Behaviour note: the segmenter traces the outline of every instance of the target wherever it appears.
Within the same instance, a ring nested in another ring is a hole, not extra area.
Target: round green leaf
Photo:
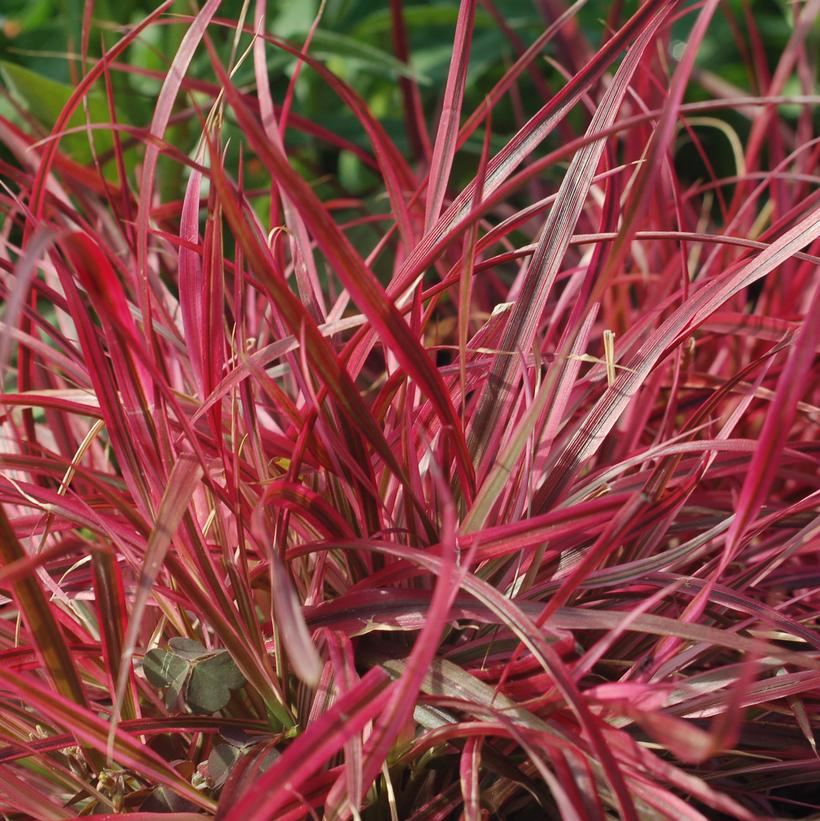
[[[175,654],[160,648],[155,648],[145,654],[143,662],[143,671],[149,683],[158,688],[168,687],[174,682],[186,676],[189,670],[189,662]]]
[[[187,705],[196,712],[213,713],[223,708],[230,699],[230,691],[244,685],[244,678],[227,652],[221,652],[195,664],[189,678],[185,698]]]
[[[223,786],[236,762],[242,754],[240,750],[228,744],[222,743],[216,745],[209,756],[208,761],[208,775],[213,787],[218,788]]]
[[[207,649],[198,641],[182,637],[174,637],[169,640],[168,645],[171,651],[180,657],[195,660],[212,653]]]

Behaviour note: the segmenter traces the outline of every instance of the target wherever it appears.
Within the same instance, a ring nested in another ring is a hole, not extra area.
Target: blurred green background
[[[406,3],[405,11],[412,61],[408,68],[392,56],[390,0],[328,0],[311,52],[362,95],[370,109],[404,151],[410,150],[404,127],[399,78],[408,73],[418,81],[428,122],[434,124],[447,73],[458,6],[457,0]],[[28,115],[49,126],[80,72],[78,54],[84,4],[81,0],[1,0],[0,11],[0,67],[5,90],[0,100],[0,113],[20,123]],[[747,92],[757,93],[747,55],[737,42],[749,41],[743,9],[754,22],[772,71],[790,35],[795,6],[782,0],[728,0],[713,21],[699,57],[699,67]],[[350,152],[333,150],[320,140],[292,131],[287,137],[293,160],[315,184],[331,186],[326,193],[365,195],[380,188],[371,171]],[[470,114],[516,57],[509,39],[479,2],[464,113]],[[364,147],[369,147],[361,126],[326,83],[309,70],[303,70],[296,89],[295,112]],[[101,44],[112,45],[123,27],[139,21],[158,4],[139,0],[96,0],[90,42],[91,56],[100,54]],[[149,122],[160,81],[150,77],[112,72],[119,115],[125,123],[144,127]],[[185,31],[183,22],[151,27],[123,57],[130,65],[164,72]],[[525,73],[516,89],[493,113],[493,143],[497,149],[543,102],[543,96]],[[541,32],[560,3],[553,0],[496,0],[509,27],[522,44],[529,45]],[[268,3],[268,31],[301,45],[318,9],[318,0],[274,0]],[[608,0],[591,0],[578,15],[579,26],[593,49],[599,45],[613,4]],[[269,47],[269,69],[275,101],[282,101],[293,66],[293,58]],[[711,128],[701,135],[719,174],[733,174],[734,162],[725,137]],[[551,44],[537,66],[553,91],[564,82],[547,57],[566,65],[583,58]],[[474,174],[482,136],[480,129],[459,155],[453,180]],[[175,126],[169,138],[182,150],[191,151],[200,130],[195,115]],[[683,146],[680,155],[685,177],[696,179],[705,173],[695,152]],[[693,17],[692,13],[675,23],[671,45],[672,56],[680,52]],[[189,72],[194,77],[213,80],[207,56],[200,48]],[[90,158],[86,137],[80,134],[63,146],[81,160]],[[749,121],[728,109],[721,114],[744,140]],[[92,118],[105,123],[105,100],[101,83],[92,102]],[[230,52],[232,32],[225,28],[212,33],[225,60]],[[253,89],[252,65],[248,59],[234,77],[238,85]],[[224,0],[218,16],[236,20],[243,4],[238,0]],[[695,81],[688,91],[690,99],[709,96]],[[190,15],[192,4],[177,1],[171,12]],[[624,2],[621,21],[633,12],[637,3]],[[579,126],[587,115],[580,109],[572,114]],[[240,51],[249,43],[245,36]]]

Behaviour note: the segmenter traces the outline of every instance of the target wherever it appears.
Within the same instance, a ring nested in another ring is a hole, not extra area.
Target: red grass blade
[[[801,327],[795,337],[789,359],[779,378],[774,398],[769,407],[763,427],[736,506],[736,515],[726,539],[726,546],[721,566],[725,567],[735,553],[744,534],[763,501],[771,484],[794,417],[797,404],[806,389],[806,380],[809,375],[820,340],[820,287],[817,287]]]
[[[312,724],[263,775],[258,778],[251,789],[232,807],[224,809],[219,815],[225,821],[260,821],[274,817],[274,813],[289,802],[305,780],[320,769],[329,757],[339,750],[351,735],[360,731],[365,724],[379,714],[392,692],[387,675],[376,669],[372,669],[319,719]]]
[[[287,191],[337,273],[404,368],[420,385],[436,408],[443,422],[452,426],[454,432],[460,431],[457,415],[442,380],[394,307],[373,275],[364,265],[352,247],[328,216],[309,187],[291,168],[286,158],[275,145],[267,143],[224,72],[221,77],[225,83],[226,96],[252,143],[280,183]],[[465,492],[469,494],[474,482],[464,440],[458,437],[456,454]],[[395,464],[392,455],[388,457],[379,446],[389,466]],[[371,440],[374,444],[382,438],[374,431]],[[322,370],[327,374],[329,362],[324,361]],[[213,64],[218,74],[222,71],[217,62]],[[299,326],[293,326],[294,335],[299,335]],[[310,335],[314,335],[316,326],[310,325]],[[345,398],[346,405],[351,399],[349,392]]]
[[[72,655],[66,643],[63,632],[57,623],[47,598],[36,578],[31,574],[13,583],[13,591],[28,630],[32,637],[35,649],[51,679],[57,692],[63,697],[82,707],[87,705],[86,695]],[[4,566],[25,560],[28,556],[19,541],[4,508],[0,505],[0,556]]]
[[[743,288],[767,275],[800,249],[808,245],[820,236],[820,209],[816,209],[740,269],[708,282],[672,314],[640,349],[628,363],[628,369],[622,371],[615,384],[601,397],[564,450],[553,472],[536,497],[536,509],[543,509],[554,500],[583,461],[595,452],[603,438],[612,428],[635,392],[661,357],[731,297]]]
[[[105,753],[108,745],[109,727],[108,723],[86,708],[78,709],[76,704],[45,688],[31,677],[19,675],[11,671],[0,668],[0,686],[13,693],[27,704],[40,710],[53,722],[66,728],[83,744],[101,754]],[[133,770],[141,776],[165,785],[178,795],[207,811],[213,810],[214,804],[183,778],[158,754],[121,729],[114,729],[113,734],[113,760],[122,766]]]
[[[466,81],[475,15],[476,0],[461,0],[454,38],[454,46],[442,103],[442,110],[434,143],[428,179],[428,186],[424,222],[425,232],[429,231],[438,219],[446,193],[450,173],[457,145],[456,141]]]
[[[519,295],[508,318],[500,343],[503,352],[529,352],[546,303],[582,208],[605,145],[604,139],[586,146],[574,156],[540,236],[539,242],[524,278]],[[487,439],[491,432],[504,424],[505,418],[510,413],[516,363],[515,357],[503,354],[495,359],[472,422],[470,437],[471,450],[479,464],[486,454]],[[629,50],[595,112],[587,133],[595,134],[612,124],[646,49],[668,14],[669,8],[665,6],[644,26],[635,42]]]
[[[175,464],[169,476],[166,492],[161,501],[146,548],[136,596],[132,609],[120,659],[115,700],[109,740],[112,745],[125,696],[131,669],[132,657],[136,647],[142,620],[152,588],[161,570],[164,559],[203,473],[201,466],[189,456],[183,454]]]
[[[598,20],[601,4],[542,0],[522,16],[494,0],[415,5],[385,0],[356,15],[322,2],[318,11],[245,2],[234,17],[215,0],[176,16],[167,2],[106,49],[99,4],[86,0],[77,28],[77,54],[63,55],[73,90],[5,64],[12,83],[0,121],[0,371],[0,725],[0,806],[5,815],[47,818],[169,815],[294,820],[308,816],[432,819],[500,817],[775,817],[808,811],[818,764],[813,742],[820,666],[814,590],[820,585],[816,428],[820,407],[811,369],[820,346],[820,194],[810,31],[820,0],[808,0],[785,26],[723,4],[644,0],[627,21],[620,0]],[[151,665],[183,650],[194,647],[168,682]],[[27,39],[45,30],[29,15],[21,16]]]

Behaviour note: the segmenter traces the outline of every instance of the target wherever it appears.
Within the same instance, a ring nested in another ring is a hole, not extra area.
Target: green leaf
[[[219,734],[224,742],[243,752],[251,748],[268,740],[266,736],[260,735],[253,735],[238,727],[228,725],[219,729]]]
[[[16,64],[0,61],[0,76],[8,89],[29,114],[50,130],[74,91],[71,87],[45,77]],[[61,139],[61,149],[78,164],[89,165],[92,161],[92,154],[87,135],[83,133],[71,133]],[[89,92],[86,96],[88,107],[88,119],[93,124],[111,123],[104,95]],[[95,150],[98,156],[113,149],[113,139],[109,130],[97,129],[92,132]],[[86,114],[80,107],[69,120],[68,128],[84,127],[86,123]],[[117,175],[113,163],[110,167],[112,176]]]
[[[159,648],[155,648],[146,653],[143,662],[143,670],[149,683],[158,688],[169,687],[181,677],[186,677],[190,669],[189,662],[172,652]]]
[[[216,745],[209,755],[208,762],[208,770],[209,778],[213,787],[216,788],[223,786],[234,766],[243,753],[240,749],[225,743],[221,743]]]
[[[425,32],[425,42],[423,47],[413,49],[414,59],[417,52],[424,52],[431,47],[431,41],[446,41],[456,24],[458,16],[458,6],[450,3],[436,3],[428,5],[407,5],[402,10],[403,18],[408,30],[421,30]],[[392,27],[391,12],[389,8],[380,8],[357,20],[351,34],[358,39],[389,39]],[[484,9],[476,8],[475,28],[498,28],[491,16]],[[524,17],[508,20],[511,27],[520,29],[528,21]],[[529,19],[530,24],[538,25],[539,21],[534,16]]]
[[[221,652],[195,664],[189,678],[184,701],[194,711],[204,713],[213,713],[222,709],[230,701],[231,691],[244,685],[245,679],[227,652]]]
[[[228,652],[223,650],[210,651],[197,641],[176,636],[168,641],[169,649],[155,648],[146,653],[143,664],[146,679],[156,688],[167,688],[165,703],[170,709],[175,703],[185,688],[184,701],[194,712],[213,713],[223,708],[230,699],[230,691],[243,686],[245,679]]]
[[[212,652],[207,649],[198,641],[182,637],[173,637],[168,641],[168,645],[171,651],[179,657],[194,660],[210,655]]]
[[[146,812],[173,813],[188,813],[196,810],[197,806],[184,798],[176,794],[166,786],[161,785],[154,790],[141,806],[140,809]]]
[[[386,75],[407,77],[420,84],[430,84],[430,79],[407,64],[400,61],[387,52],[347,36],[319,28],[314,34],[311,49],[313,55],[319,57],[332,57],[341,58],[346,65],[356,64],[362,68],[371,70],[381,76]]]

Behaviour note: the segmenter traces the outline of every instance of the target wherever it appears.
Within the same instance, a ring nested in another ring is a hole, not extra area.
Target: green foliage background
[[[406,3],[405,12],[413,64],[406,69],[392,56],[390,12],[388,0],[328,0],[311,52],[358,92],[397,143],[406,147],[398,79],[405,70],[418,80],[428,118],[434,116],[446,78],[458,5],[457,0]],[[64,84],[66,93],[80,70],[78,56],[84,3],[80,0],[4,0],[0,9],[0,60],[22,67],[43,78]],[[729,0],[714,21],[699,56],[700,67],[747,91],[758,92],[750,78],[750,68],[733,39],[729,17],[745,30],[744,7],[752,17],[762,39],[769,65],[773,69],[792,29],[793,6],[781,0]],[[480,3],[464,112],[472,111],[515,58],[509,41]],[[351,153],[330,150],[321,142],[292,133],[293,157],[301,164],[306,175],[315,180],[328,179],[349,194],[366,195],[374,181],[369,172]],[[366,147],[360,126],[327,85],[310,71],[303,71],[297,87],[295,112]],[[101,42],[114,43],[118,28],[139,21],[158,4],[141,0],[96,0],[90,42],[90,55],[99,55]],[[120,116],[135,126],[148,124],[160,83],[153,78],[112,73]],[[183,23],[151,27],[126,57],[132,65],[163,72],[186,30]],[[2,75],[11,97],[30,115],[47,126],[61,105],[60,87],[39,85],[27,74],[11,83],[8,68]],[[268,4],[269,32],[301,44],[318,10],[318,0],[276,0]],[[493,139],[499,148],[516,129],[522,113],[528,116],[542,103],[525,73],[519,84],[518,114],[511,96],[493,111]],[[530,0],[506,0],[496,4],[522,42],[530,44],[547,24],[546,4]],[[590,0],[577,17],[592,44],[599,42],[611,4],[608,0]],[[270,48],[269,61],[273,90],[282,101],[293,66],[293,59]],[[732,157],[723,135],[713,131],[702,136],[718,171],[732,172]],[[195,116],[173,128],[172,139],[182,150],[191,150],[200,131]],[[461,170],[465,177],[473,173],[481,138],[480,130],[460,154]],[[189,75],[208,79],[212,77],[206,54],[199,52]],[[236,20],[243,4],[238,0],[224,0],[218,15]],[[87,139],[79,134],[68,146],[80,161],[88,158]],[[700,177],[696,153],[683,151],[686,177]],[[564,82],[554,67],[544,60],[543,75],[552,89]],[[687,16],[673,33],[672,51],[681,46],[691,19]],[[724,115],[742,139],[749,123],[730,111]],[[252,69],[249,61],[238,71],[237,82],[252,89]],[[0,113],[18,120],[22,115],[3,94]],[[176,2],[171,13],[190,14],[193,6],[188,2]],[[228,56],[232,33],[225,28],[220,46]],[[631,0],[624,5],[624,18],[637,6]],[[563,58],[550,47],[545,57]],[[690,88],[690,96],[698,96],[697,85]],[[100,88],[100,107],[106,105]],[[458,166],[453,181],[460,182]]]

